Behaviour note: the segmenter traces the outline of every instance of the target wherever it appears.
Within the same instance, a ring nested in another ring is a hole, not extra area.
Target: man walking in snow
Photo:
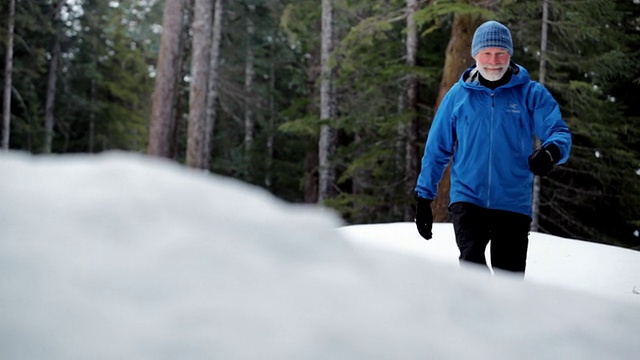
[[[491,267],[524,274],[525,269],[532,210],[533,175],[546,175],[557,165],[568,161],[571,144],[571,134],[560,113],[558,104],[545,87],[530,79],[527,70],[511,61],[513,50],[511,33],[507,27],[497,21],[488,21],[478,27],[473,36],[471,54],[476,64],[467,69],[444,97],[434,119],[428,135],[420,173],[415,190],[417,197],[416,225],[421,236],[428,240],[432,237],[433,218],[431,203],[437,193],[437,186],[449,161],[452,157],[450,200],[450,209],[461,261],[486,265],[485,252],[487,244],[491,241]],[[541,147],[532,152],[534,133],[541,141]]]

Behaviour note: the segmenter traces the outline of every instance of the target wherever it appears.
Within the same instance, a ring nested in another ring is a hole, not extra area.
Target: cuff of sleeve
[[[560,150],[555,144],[549,144],[544,147],[545,152],[546,150],[552,158],[552,163],[557,164],[558,163],[561,157]]]

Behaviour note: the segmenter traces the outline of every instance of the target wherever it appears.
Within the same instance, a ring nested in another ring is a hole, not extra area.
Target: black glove
[[[556,145],[552,144],[547,145],[538,149],[531,154],[528,159],[529,166],[534,175],[538,175],[542,176],[546,175],[553,170],[554,166],[560,159],[560,150]]]
[[[432,237],[433,214],[432,213],[431,206],[432,200],[418,197],[417,200],[417,208],[415,217],[415,221],[417,226],[418,231],[423,238],[427,240],[431,239]]]

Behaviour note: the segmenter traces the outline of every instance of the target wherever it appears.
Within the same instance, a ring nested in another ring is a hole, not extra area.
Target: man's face
[[[505,73],[509,66],[510,60],[510,56],[506,49],[493,47],[481,49],[474,57],[478,69],[483,78],[490,81],[498,81]]]

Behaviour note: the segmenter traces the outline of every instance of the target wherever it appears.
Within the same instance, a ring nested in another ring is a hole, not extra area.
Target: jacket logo
[[[520,112],[517,105],[518,104],[512,103],[507,107],[506,112],[509,113],[519,114]]]

